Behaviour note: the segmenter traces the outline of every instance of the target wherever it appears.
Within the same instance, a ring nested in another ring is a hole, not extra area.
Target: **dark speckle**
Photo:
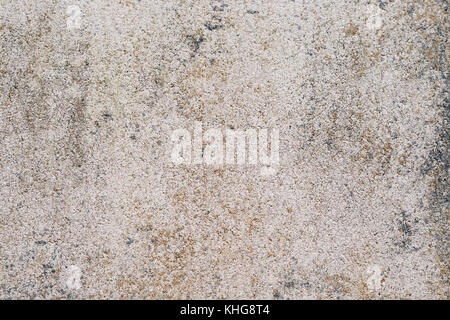
[[[47,243],[47,242],[43,240],[38,240],[40,241],[35,241],[35,244],[40,245],[46,245]]]
[[[305,287],[310,289],[311,288],[311,284],[308,282],[304,282],[300,283],[300,286]]]
[[[259,12],[255,10],[247,10],[247,13],[250,14],[258,14]]]
[[[106,112],[102,114],[103,119],[106,121],[112,119],[112,114],[110,113]]]
[[[221,26],[217,24],[207,23],[203,25],[209,30],[212,31],[217,29],[221,27]]]
[[[408,218],[410,215],[405,212],[407,211],[402,210],[400,214],[401,214],[402,218],[402,220],[400,224],[400,230],[406,235],[410,236],[412,233],[411,228],[408,222]]]
[[[190,39],[191,45],[192,47],[194,52],[197,52],[200,47],[200,45],[204,40],[205,39],[201,36],[196,37],[191,35],[189,35],[186,37],[189,41]]]
[[[228,5],[223,3],[221,3],[220,6],[214,5],[212,8],[213,11],[220,12],[224,11],[224,8],[227,7],[228,7]]]
[[[290,288],[294,287],[294,282],[292,281],[287,282],[285,283],[285,287]]]
[[[53,265],[49,264],[44,264],[42,265],[44,270],[44,275],[48,275],[46,274],[50,271],[51,273],[55,273],[55,271],[53,267]]]
[[[404,222],[402,223],[401,224],[401,231],[407,235],[411,235],[411,229],[408,223]]]

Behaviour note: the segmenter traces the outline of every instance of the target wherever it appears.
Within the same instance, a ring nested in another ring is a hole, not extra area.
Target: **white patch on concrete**
[[[68,17],[66,21],[67,28],[70,30],[76,29],[80,29],[81,27],[81,11],[78,5],[71,5],[67,7],[66,11],[66,15],[68,15]]]
[[[81,288],[81,269],[77,266],[73,265],[68,268],[68,275],[67,279],[65,283],[68,288],[71,289],[77,290]]]
[[[382,269],[379,265],[369,265],[365,273],[369,275],[366,281],[366,284],[370,291],[377,291],[381,289]]]
[[[366,26],[369,30],[377,30],[381,28],[383,23],[382,14],[382,13],[381,9],[372,7],[367,11],[367,15]]]
[[[260,174],[263,176],[271,176],[276,174],[278,170],[278,168],[264,166],[260,168]]]

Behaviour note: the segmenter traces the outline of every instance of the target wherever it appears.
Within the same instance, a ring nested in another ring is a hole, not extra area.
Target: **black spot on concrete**
[[[212,6],[212,10],[216,12],[222,12],[225,10],[223,9],[229,6],[223,2],[218,5],[216,5]]]
[[[210,31],[215,30],[219,28],[219,25],[212,25],[211,23],[207,23],[203,25]]]
[[[214,24],[210,22],[207,23],[203,25],[210,31],[212,31],[218,29],[222,27],[222,25],[216,24]]]
[[[113,119],[112,118],[112,114],[108,112],[106,112],[102,114],[102,116],[105,121]]]
[[[192,48],[194,52],[197,52],[200,47],[201,43],[205,42],[203,36],[197,36],[189,35],[185,37],[189,40],[189,41]]]
[[[47,276],[49,272],[51,273],[55,273],[56,271],[53,266],[54,265],[48,264],[44,264],[42,265],[44,270],[44,275]]]
[[[402,232],[408,236],[410,236],[412,234],[410,225],[408,223],[404,222],[402,222],[400,228]]]
[[[293,281],[289,281],[285,283],[285,287],[288,288],[293,288],[294,286],[295,285]]]

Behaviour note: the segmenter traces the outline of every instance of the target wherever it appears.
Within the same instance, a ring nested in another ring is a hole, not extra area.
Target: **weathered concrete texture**
[[[192,1],[129,0],[125,1],[20,1],[0,0],[0,299],[31,298],[163,298],[366,299],[415,298],[448,299],[448,87],[448,2],[440,0],[402,1],[398,0]],[[196,120],[206,128],[280,128],[280,169],[274,176],[261,176],[256,166],[174,166],[170,160],[172,130],[183,127],[192,130]],[[73,12],[66,11],[69,4],[80,7],[80,28],[72,26]]]

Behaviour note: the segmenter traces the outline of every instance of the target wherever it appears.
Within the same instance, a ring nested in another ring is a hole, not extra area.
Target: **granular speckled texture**
[[[166,298],[361,299],[423,298],[448,300],[448,129],[448,2],[444,0],[329,0],[261,1],[55,0],[0,0],[0,299]],[[172,130],[179,128],[192,129],[196,120],[206,128],[278,128],[280,132],[280,167],[274,176],[260,176],[258,166],[174,166],[170,159]],[[66,11],[71,4],[80,8],[79,28],[71,26],[74,11]]]

